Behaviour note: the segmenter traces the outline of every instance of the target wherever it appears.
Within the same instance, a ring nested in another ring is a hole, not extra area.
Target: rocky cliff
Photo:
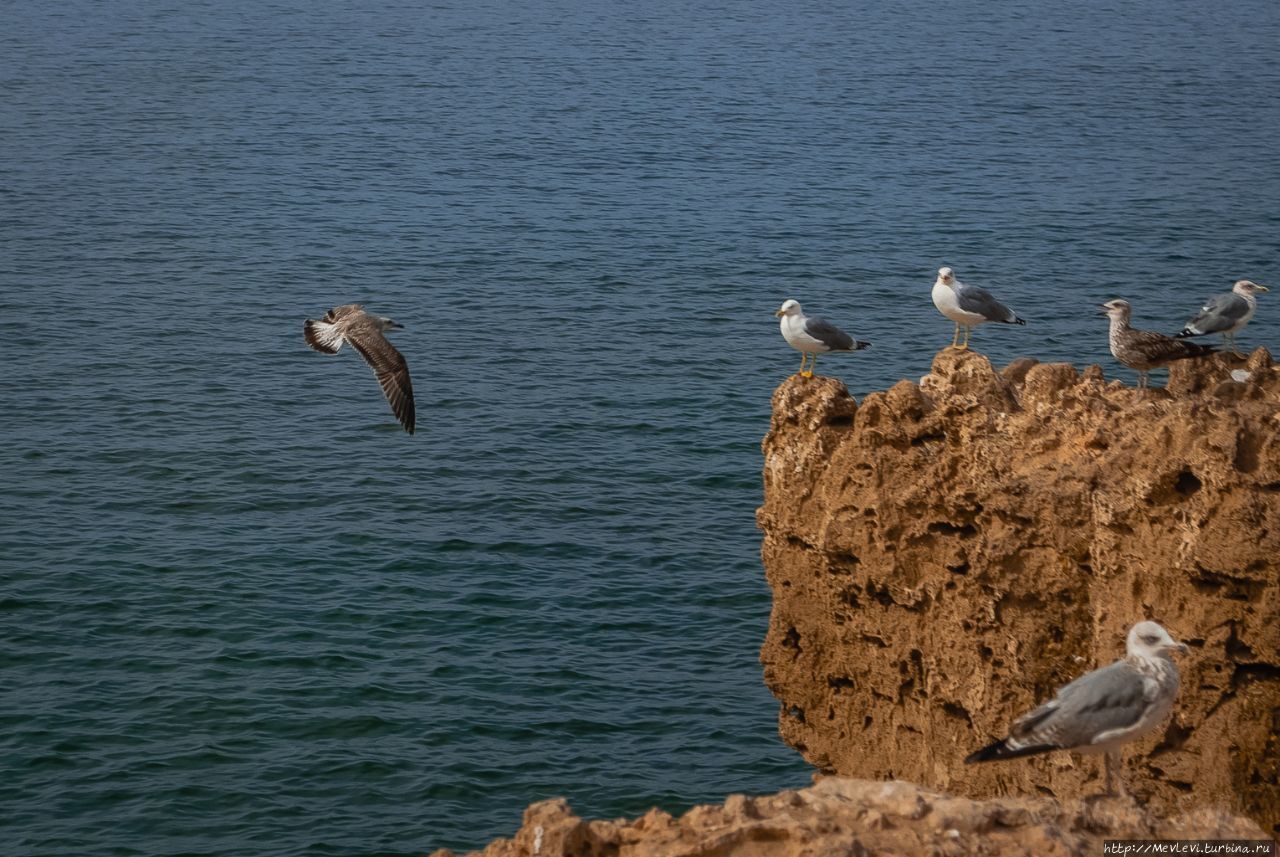
[[[1172,718],[1157,733],[1127,748],[1125,782],[1143,805],[1170,819],[1207,806],[1249,815],[1273,834],[1280,830],[1280,376],[1261,348],[1245,365],[1226,357],[1174,365],[1167,389],[1144,392],[1105,380],[1100,369],[1020,360],[998,372],[977,352],[949,349],[936,356],[930,376],[855,401],[837,380],[791,378],[774,393],[772,426],[764,442],[763,561],[775,604],[761,656],[766,683],[779,700],[781,736],[819,769],[847,776],[905,780],[967,797],[1042,796],[1071,802],[1101,789],[1100,761],[1061,753],[972,767],[961,764],[965,753],[1003,734],[1009,721],[1079,674],[1120,657],[1129,625],[1152,617],[1193,648],[1180,662],[1184,684]],[[1249,378],[1234,381],[1229,370],[1244,368]]]
[[[484,857],[840,857],[855,855],[1023,855],[1039,857],[1101,854],[1107,839],[1262,839],[1263,833],[1251,821],[1203,807],[1172,818],[1161,818],[1128,800],[1058,801],[1044,797],[975,801],[937,794],[907,783],[827,778],[808,788],[759,798],[731,795],[722,806],[697,806],[678,819],[656,808],[635,821],[582,820],[560,799],[539,802],[526,809],[522,827],[513,838],[495,840],[481,852]],[[452,853],[442,849],[433,857],[451,857]]]

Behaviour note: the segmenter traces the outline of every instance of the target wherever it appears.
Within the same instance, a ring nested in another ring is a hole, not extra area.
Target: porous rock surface
[[[1222,355],[1172,365],[1167,390],[1141,391],[1104,378],[1101,369],[1018,360],[999,373],[977,352],[946,348],[919,385],[908,380],[856,402],[837,379],[792,377],[775,391],[771,429],[764,441],[764,502],[757,515],[774,610],[761,654],[766,684],[780,701],[780,735],[818,769],[845,776],[906,781],[968,797],[1043,796],[1069,802],[1101,790],[1100,760],[1061,753],[969,767],[961,762],[968,752],[1005,734],[1007,724],[1073,678],[1122,655],[1126,630],[1139,619],[1156,619],[1192,650],[1179,659],[1183,688],[1172,717],[1152,735],[1127,747],[1125,782],[1155,817],[1178,818],[1209,807],[1244,814],[1274,835],[1280,828],[1280,374],[1263,348],[1244,362]]]
[[[807,788],[764,797],[730,796],[723,805],[698,806],[678,819],[656,808],[637,820],[584,820],[574,815],[564,799],[537,802],[526,809],[522,826],[512,839],[497,839],[478,853],[485,857],[855,857],[859,855],[1098,855],[1107,839],[1262,839],[1264,834],[1252,821],[1212,809],[1198,809],[1171,818],[1157,817],[1131,801],[1118,799],[1057,801],[1049,798],[1015,798],[978,801],[938,794],[905,782],[826,778]],[[452,852],[440,850],[433,857],[452,857]]]

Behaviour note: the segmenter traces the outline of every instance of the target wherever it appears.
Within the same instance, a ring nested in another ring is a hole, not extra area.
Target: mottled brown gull
[[[1214,353],[1217,349],[1151,331],[1137,330],[1130,325],[1131,307],[1127,301],[1115,299],[1101,305],[1103,312],[1110,320],[1109,343],[1111,351],[1116,360],[1139,373],[1139,386],[1145,388],[1148,384],[1147,374],[1150,370],[1177,360],[1204,356]]]
[[[1151,620],[1135,624],[1128,632],[1125,657],[1107,666],[1088,673],[1059,689],[1054,698],[1014,720],[1007,736],[971,754],[964,760],[966,764],[999,760],[1059,750],[1068,750],[1083,754],[1105,754],[1106,793],[1113,794],[1120,746],[1149,733],[1169,714],[1180,688],[1179,672],[1169,655],[1172,651],[1187,652],[1187,646],[1172,639],[1165,629]]]
[[[983,289],[958,282],[951,267],[941,267],[933,286],[931,296],[936,308],[946,317],[956,323],[952,346],[967,349],[972,327],[987,322],[997,322],[1009,324],[1025,325],[1025,321]],[[964,328],[964,341],[959,343],[960,331]]]
[[[1244,279],[1234,283],[1232,291],[1217,295],[1207,301],[1197,316],[1190,320],[1177,336],[1181,338],[1216,333],[1222,333],[1224,342],[1236,356],[1243,357],[1236,346],[1235,334],[1245,327],[1254,315],[1257,306],[1256,293],[1269,291],[1268,287]]]
[[[369,314],[358,304],[349,304],[330,309],[322,321],[307,319],[304,325],[305,340],[310,347],[325,354],[336,354],[344,342],[350,343],[374,371],[389,405],[406,432],[413,434],[415,426],[415,408],[412,386],[406,361],[385,337],[384,331],[404,327],[389,318]]]
[[[854,351],[868,347],[870,343],[855,339],[831,323],[821,318],[805,316],[799,302],[787,299],[774,314],[781,319],[780,328],[785,340],[794,348],[802,352],[802,361],[799,373],[802,377],[811,377],[818,353],[833,351]],[[807,372],[804,365],[811,358]]]

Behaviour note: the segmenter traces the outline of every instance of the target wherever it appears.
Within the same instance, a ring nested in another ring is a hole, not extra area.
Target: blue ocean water
[[[1139,325],[1172,332],[1208,297],[1241,276],[1280,285],[1280,7],[1270,0],[1007,3],[539,2],[18,2],[0,9],[0,427],[0,837],[5,855],[408,855],[510,835],[528,801],[563,794],[581,814],[612,817],[804,784],[809,770],[781,741],[756,657],[770,610],[753,522],[771,390],[798,365],[771,312],[790,297],[874,343],[871,350],[819,360],[857,395],[924,374],[952,333],[927,296],[939,264],[995,292],[1032,323],[977,331],[973,343],[999,364],[1022,355],[1092,364],[1132,382],[1110,359],[1097,302],[1128,297]],[[325,357],[304,347],[301,320],[351,300],[397,319],[418,395],[419,433],[402,434],[357,356]],[[1280,346],[1280,294],[1265,295],[1242,344]]]

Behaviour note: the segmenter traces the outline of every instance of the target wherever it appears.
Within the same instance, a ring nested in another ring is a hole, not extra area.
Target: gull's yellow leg
[[[961,349],[967,350],[969,347],[969,340],[971,332],[971,327],[966,325],[964,328],[964,334],[963,341],[960,346]]]
[[[958,347],[959,338],[960,332],[960,327],[959,323],[955,323],[955,328],[953,334],[953,341],[951,345],[952,348]]]
[[[810,355],[809,370],[803,375],[808,378],[813,376],[813,371],[816,364],[817,353]]]

